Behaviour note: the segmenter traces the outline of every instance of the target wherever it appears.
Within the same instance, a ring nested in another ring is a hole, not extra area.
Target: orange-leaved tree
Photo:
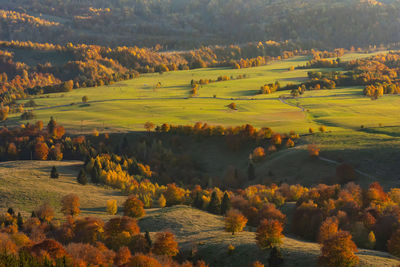
[[[175,240],[175,238],[173,234],[169,232],[161,232],[156,234],[155,242],[154,242],[152,250],[153,253],[158,255],[162,255],[171,256],[171,257],[175,256],[179,253],[178,244]]]
[[[256,242],[260,249],[268,249],[276,246],[282,243],[283,233],[282,235],[283,227],[283,223],[277,220],[271,220],[263,219],[257,229],[256,236]]]
[[[324,241],[321,250],[321,255],[319,258],[319,263],[323,266],[331,267],[342,266],[349,266],[349,267],[357,265],[360,259],[353,253],[357,252],[357,248],[355,244],[352,240],[352,237],[350,233],[345,231],[341,231],[332,237]]]
[[[248,220],[247,219],[241,212],[235,209],[232,209],[228,211],[225,218],[225,230],[232,233],[233,236],[235,232],[241,232],[245,226]]]

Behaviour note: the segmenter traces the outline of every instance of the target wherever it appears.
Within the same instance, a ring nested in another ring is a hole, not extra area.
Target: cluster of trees
[[[372,56],[368,58],[352,60],[348,62],[340,62],[339,58],[335,60],[318,59],[310,61],[307,65],[299,68],[308,68],[321,67],[325,68],[330,67],[342,67],[347,70],[344,72],[333,71],[327,72],[320,72],[312,71],[308,72],[309,80],[303,84],[308,89],[321,89],[323,88],[332,89],[338,86],[365,86],[363,91],[366,96],[376,99],[386,94],[398,94],[400,91],[400,79],[398,78],[400,73],[400,53],[396,52],[388,52],[390,53]]]
[[[279,90],[280,88],[280,84],[277,80],[275,83],[266,84],[260,87],[260,89],[259,93],[262,94],[270,94]]]
[[[72,138],[65,136],[65,130],[63,126],[58,124],[52,117],[46,127],[44,127],[43,122],[39,121],[33,124],[29,123],[25,125],[11,129],[4,127],[0,130],[0,159],[1,161],[22,159],[21,160],[35,159],[42,160],[62,160],[63,158],[72,159],[84,159],[95,150],[89,144],[85,142],[85,137],[81,136]]]
[[[372,184],[366,189],[362,189],[357,185],[351,182],[342,187],[338,185],[326,186],[328,185],[320,185],[311,189],[305,194],[298,198],[297,203],[297,207],[293,217],[292,232],[309,240],[318,241],[324,243],[328,246],[331,239],[348,239],[348,233],[352,235],[354,241],[358,247],[382,250],[386,250],[395,255],[399,253],[394,249],[392,245],[397,242],[399,225],[398,220],[400,215],[400,211],[398,202],[400,189],[392,188],[389,192],[385,192],[380,185],[376,182]],[[347,235],[338,230],[348,231]]]
[[[198,94],[199,86],[206,85],[210,83],[225,81],[233,80],[234,78],[233,76],[229,76],[225,75],[223,76],[219,76],[216,80],[210,79],[191,80],[192,96],[194,96]],[[247,77],[247,75],[245,74],[240,74],[236,76],[236,79],[243,79]]]
[[[95,217],[78,217],[80,210],[79,196],[71,194],[63,197],[61,201],[61,211],[66,217],[61,221],[54,219],[55,211],[50,205],[44,204],[33,211],[30,218],[23,218],[20,213],[16,214],[12,208],[0,216],[0,248],[1,252],[0,264],[5,266],[119,266],[191,266],[204,267],[208,266],[204,261],[190,262],[184,256],[180,257],[180,263],[171,259],[179,253],[178,245],[173,234],[169,232],[158,232],[151,236],[148,232],[142,234],[136,220],[137,214],[132,210],[140,210],[137,204],[129,205],[136,198],[130,197],[125,201],[124,216],[114,217],[107,222]]]

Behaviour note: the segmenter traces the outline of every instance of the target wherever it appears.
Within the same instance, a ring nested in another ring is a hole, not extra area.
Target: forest
[[[349,48],[352,46],[361,47],[399,42],[399,2],[394,0],[377,1],[343,0],[306,1],[296,0],[275,1],[217,0],[164,1],[152,0],[117,0],[109,1],[77,0],[61,1],[21,0],[11,1],[1,0],[2,9],[0,19],[0,39],[52,43],[65,44],[69,42],[116,46],[122,45],[155,47],[159,45],[163,50],[190,49],[204,45],[209,45],[253,42],[262,40],[293,41],[307,48],[331,49],[339,47]]]

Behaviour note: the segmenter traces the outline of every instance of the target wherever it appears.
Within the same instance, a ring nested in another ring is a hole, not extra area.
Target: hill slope
[[[89,185],[82,186],[75,181],[83,162],[77,161],[15,161],[11,162],[0,162],[0,210],[4,211],[11,206],[17,211],[21,211],[24,215],[30,215],[30,212],[45,202],[50,204],[56,211],[56,217],[60,218],[60,201],[62,197],[68,194],[73,193],[77,194],[80,199],[82,216],[94,215],[106,218],[107,215],[105,211],[106,201],[110,199],[116,199],[119,204],[122,204],[126,197],[122,195],[119,191],[108,189],[88,184]],[[59,179],[50,179],[50,171],[52,166],[56,166],[60,175]]]
[[[140,220],[139,224],[142,231],[148,231],[152,232],[168,230],[175,234],[182,250],[187,250],[194,246],[198,248],[198,256],[206,260],[212,266],[245,266],[254,261],[258,260],[267,265],[267,261],[269,256],[269,252],[263,252],[258,249],[255,243],[255,233],[248,230],[233,236],[223,230],[223,217],[214,215],[186,206],[175,206],[167,208],[148,211],[146,217]],[[318,244],[309,242],[302,241],[287,237],[283,239],[282,251],[285,261],[284,266],[317,266],[317,259],[320,253],[320,248]],[[392,257],[387,253],[375,251],[360,249],[358,253],[360,260],[360,266],[398,266],[400,262],[396,258]],[[228,255],[227,250],[229,243],[236,247],[233,255]]]

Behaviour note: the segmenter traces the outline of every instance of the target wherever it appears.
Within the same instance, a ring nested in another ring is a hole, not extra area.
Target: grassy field
[[[156,124],[168,123],[181,124],[193,124],[198,121],[229,126],[233,126],[250,123],[257,127],[270,127],[279,132],[294,130],[301,133],[307,132],[309,127],[317,127],[322,124],[329,126],[334,130],[338,127],[359,127],[361,123],[369,125],[376,121],[385,125],[398,123],[399,119],[394,111],[398,102],[396,97],[387,97],[373,102],[361,95],[362,88],[344,88],[333,90],[323,90],[316,92],[307,92],[298,102],[311,112],[305,113],[299,108],[279,101],[279,96],[289,92],[281,91],[268,95],[257,95],[258,90],[263,84],[278,81],[283,85],[290,83],[298,83],[306,79],[308,70],[287,71],[290,66],[304,65],[310,58],[302,56],[273,62],[265,66],[237,70],[228,68],[194,69],[196,70],[168,72],[163,74],[144,74],[140,78],[117,83],[112,85],[93,88],[81,88],[68,93],[50,94],[33,98],[38,105],[34,111],[38,119],[46,121],[53,116],[71,132],[91,132],[94,128],[108,132],[129,131],[142,130],[144,122],[151,121]],[[213,79],[224,75],[234,78],[229,81],[217,82],[201,86],[196,97],[191,97],[190,80]],[[351,53],[343,56],[343,60],[365,57],[372,54]],[[10,123],[21,123],[18,113],[10,117]],[[236,102],[238,110],[233,111],[226,107],[232,102]],[[81,100],[84,95],[89,99],[89,104],[82,104]],[[246,75],[245,79],[235,79],[239,75]],[[157,88],[157,83],[161,83],[161,87]],[[324,69],[314,69],[319,72]],[[389,108],[391,112],[384,112]]]
[[[62,218],[63,216],[60,212],[60,201],[62,197],[73,192],[79,196],[81,205],[81,216],[95,215],[105,219],[110,217],[106,212],[106,200],[113,199],[117,200],[118,205],[122,205],[126,198],[120,191],[108,189],[90,184],[83,186],[76,182],[76,178],[83,163],[79,161],[16,161],[0,163],[0,210],[5,211],[10,207],[26,216],[30,215],[33,210],[44,203],[48,203],[56,210],[56,218]],[[60,174],[59,179],[50,179],[50,173],[52,166],[56,166]]]
[[[194,247],[198,249],[198,257],[206,260],[212,266],[246,266],[252,262],[258,260],[267,266],[268,264],[269,251],[260,251],[256,245],[254,229],[247,229],[243,232],[233,235],[224,231],[223,217],[214,215],[186,206],[175,206],[168,208],[152,210],[139,222],[142,231],[146,231],[155,232],[168,230],[175,234],[182,250],[188,250]],[[317,261],[320,251],[319,245],[315,243],[307,242],[288,237],[283,239],[282,252],[284,259],[284,266],[305,266],[309,267],[314,266],[318,266]],[[387,253],[369,250],[359,249],[358,255],[360,259],[360,266],[398,266],[400,262],[395,258],[391,256]],[[228,247],[231,243],[235,248],[232,255],[228,255]]]

